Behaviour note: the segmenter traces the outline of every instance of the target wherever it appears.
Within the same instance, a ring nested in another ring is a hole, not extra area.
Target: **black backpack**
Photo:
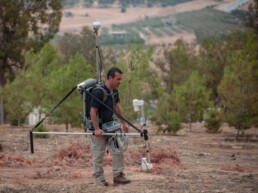
[[[108,94],[105,88],[104,87],[104,83],[102,82],[94,85],[89,88],[88,87],[84,93],[85,94],[84,99],[84,116],[84,128],[90,128],[88,129],[92,130],[92,126],[90,118],[90,113],[91,105],[92,95],[93,91],[97,89],[102,90],[103,94],[104,94],[103,97],[102,101],[104,104],[107,98]]]
[[[103,94],[104,94],[103,97],[102,101],[104,104],[107,98],[108,94],[105,88],[104,87],[104,83],[102,82],[100,83],[98,83],[90,88],[87,89],[85,100],[84,103],[85,101],[85,110],[86,110],[85,114],[87,119],[91,118],[90,117],[90,112],[91,104],[92,96],[88,93],[91,93],[92,94],[94,90],[98,90],[96,89],[102,90]]]

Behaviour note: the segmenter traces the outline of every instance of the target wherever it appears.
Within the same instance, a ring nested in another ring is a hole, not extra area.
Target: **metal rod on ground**
[[[49,134],[53,135],[51,134],[56,135],[94,135],[94,133],[90,132],[86,133],[78,132],[32,132],[32,134]],[[141,136],[141,133],[105,133],[101,135],[108,136]]]
[[[92,132],[85,133],[79,132],[36,132],[30,131],[30,139],[31,151],[32,155],[34,152],[33,135],[34,134],[39,134],[37,135],[44,134],[61,135],[94,135],[94,133]],[[108,136],[140,136],[143,134],[139,133],[105,133],[101,135]]]

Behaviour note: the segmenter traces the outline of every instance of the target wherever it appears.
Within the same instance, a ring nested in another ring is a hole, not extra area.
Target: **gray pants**
[[[100,181],[106,178],[104,176],[103,163],[104,157],[106,148],[108,144],[108,141],[109,137],[107,136],[95,137],[97,136],[91,136],[91,150],[93,158],[92,160],[93,162],[93,176],[95,176],[96,180],[99,181]],[[123,154],[112,154],[112,159],[113,177],[114,177],[118,176],[124,169]]]

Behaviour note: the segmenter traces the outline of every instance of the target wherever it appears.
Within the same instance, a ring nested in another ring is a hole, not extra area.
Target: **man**
[[[91,139],[91,149],[93,157],[93,174],[96,179],[96,183],[100,185],[107,186],[109,185],[104,176],[103,163],[104,158],[105,150],[107,146],[109,137],[103,136],[104,132],[100,125],[109,122],[113,120],[113,112],[107,108],[93,97],[92,97],[90,113],[92,123],[94,130],[94,135]],[[116,67],[112,67],[107,74],[107,80],[103,86],[103,87],[107,92],[107,97],[104,103],[112,109],[116,111],[118,114],[123,115],[122,110],[119,104],[119,95],[117,89],[122,82],[122,78],[123,74],[121,70]],[[119,154],[112,154],[113,180],[114,184],[126,184],[132,182],[126,178],[123,172],[124,168],[123,153]],[[103,90],[99,89],[93,90],[93,95],[101,101],[103,100],[104,94]],[[129,129],[126,123],[122,119],[118,119],[122,125],[122,129],[127,133]]]

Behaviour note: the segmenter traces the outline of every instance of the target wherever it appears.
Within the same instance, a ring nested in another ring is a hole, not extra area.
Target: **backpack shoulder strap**
[[[98,90],[96,89],[101,90],[102,90],[103,94],[103,98],[102,101],[105,102],[107,98],[108,94],[105,88],[103,87],[104,83],[103,83],[96,85],[96,87],[92,90]]]

